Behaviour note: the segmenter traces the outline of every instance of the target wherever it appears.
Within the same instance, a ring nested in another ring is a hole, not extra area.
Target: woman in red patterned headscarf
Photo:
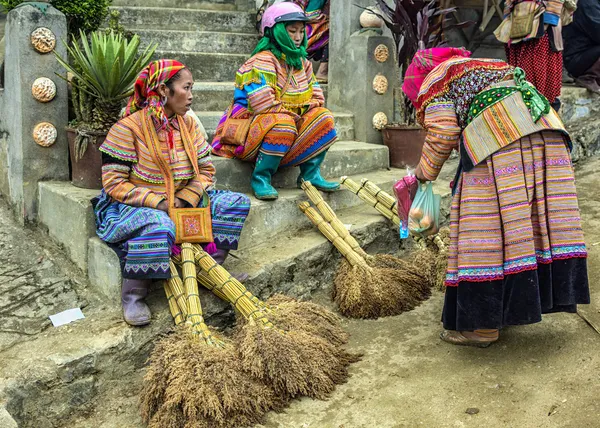
[[[165,180],[157,159],[153,158],[152,153],[160,153],[171,171],[175,186],[174,207],[197,207],[204,192],[210,196],[213,225],[214,244],[207,246],[207,251],[212,252],[215,259],[222,264],[230,249],[236,249],[243,224],[249,211],[249,199],[246,195],[212,189],[215,171],[210,156],[211,150],[195,120],[186,113],[191,109],[193,79],[191,71],[177,61],[163,59],[150,63],[142,72],[134,85],[134,93],[130,98],[123,118],[112,127],[100,149],[103,155],[102,181],[104,190],[93,202],[96,216],[97,234],[118,253],[121,263],[123,280],[122,289],[122,301],[125,321],[132,325],[149,324],[151,314],[143,300],[153,279],[171,278],[169,261],[174,241],[174,225],[169,216]],[[154,130],[145,134],[143,129]]]
[[[485,347],[497,340],[501,327],[539,322],[543,313],[558,312],[575,312],[577,304],[590,303],[585,248],[569,151],[570,140],[565,128],[546,98],[527,82],[523,71],[499,60],[469,58],[468,52],[451,48],[419,50],[407,71],[403,89],[416,108],[417,120],[427,131],[421,159],[415,173],[419,181],[436,180],[442,166],[454,148],[460,151],[460,167],[455,181],[450,216],[451,239],[447,270],[442,339],[453,344]]]

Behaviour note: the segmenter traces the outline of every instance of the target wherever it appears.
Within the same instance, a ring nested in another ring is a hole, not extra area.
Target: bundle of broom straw
[[[411,235],[414,241],[422,251],[417,251],[414,255],[413,264],[424,268],[423,272],[432,284],[435,284],[436,288],[443,289],[447,262],[447,251],[449,243],[449,227],[442,227],[437,234],[426,237]],[[360,185],[346,176],[342,176],[341,182],[344,186],[391,221],[396,226],[400,226],[400,219],[398,213],[397,201],[393,196],[383,190],[368,179],[363,178]]]
[[[287,400],[279,396],[272,387],[249,375],[243,366],[231,341],[214,336],[204,322],[201,308],[193,253],[191,244],[183,244],[181,257],[184,281],[179,276],[176,268],[171,261],[172,278],[166,282],[165,289],[171,312],[178,327],[175,333],[167,336],[158,341],[150,357],[141,393],[142,418],[151,428],[180,427],[228,427],[252,425],[260,422],[267,411],[282,409]]]
[[[349,364],[358,360],[360,356],[346,352],[341,346],[348,340],[347,333],[341,328],[339,318],[328,310],[318,305],[278,296],[265,303],[251,293],[197,245],[183,244],[181,256],[173,259],[181,266],[184,280],[179,279],[175,265],[171,266],[172,276],[165,288],[171,311],[176,323],[184,327],[158,342],[151,356],[142,392],[142,416],[150,427],[237,427],[259,423],[266,412],[283,408],[291,398],[303,395],[324,399],[337,385],[347,380]],[[202,318],[198,293],[198,282],[234,306],[238,315],[245,321],[238,325],[233,341],[213,335]]]
[[[204,270],[220,292],[234,305],[237,311],[247,321],[238,325],[238,329],[234,336],[238,353],[244,367],[250,374],[273,387],[277,393],[290,397],[305,396],[322,399],[326,398],[333,390],[337,384],[343,383],[348,378],[348,365],[358,360],[359,356],[348,353],[340,346],[323,338],[324,330],[315,327],[312,331],[308,329],[296,328],[283,329],[283,325],[274,322],[275,317],[271,314],[277,312],[279,308],[271,309],[262,309],[252,302],[251,293],[199,247],[195,247],[197,264]],[[320,333],[314,335],[315,330]]]
[[[430,295],[430,284],[417,267],[396,257],[389,255],[369,256],[350,234],[331,208],[323,199],[317,189],[308,182],[303,182],[302,186],[310,200],[315,204],[320,213],[307,202],[300,203],[299,207],[311,221],[340,252],[344,258],[338,269],[334,282],[333,297],[342,315],[355,318],[377,318],[383,316],[396,315],[414,308]]]

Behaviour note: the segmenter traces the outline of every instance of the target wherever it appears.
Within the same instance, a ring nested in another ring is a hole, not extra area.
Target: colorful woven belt
[[[550,109],[550,103],[535,87],[525,80],[525,73],[522,69],[517,67],[513,75],[516,86],[496,87],[480,92],[473,100],[470,105],[466,123],[468,124],[479,115],[488,108],[501,101],[518,91],[522,94],[523,100],[534,121],[537,122],[542,115],[549,113]]]

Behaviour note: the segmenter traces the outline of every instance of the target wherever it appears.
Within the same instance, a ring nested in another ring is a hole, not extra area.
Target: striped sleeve
[[[437,178],[444,163],[450,155],[453,149],[457,148],[461,130],[458,124],[454,103],[450,101],[442,101],[440,102],[432,102],[425,108],[424,125],[427,133],[423,147],[421,159],[418,167],[425,178],[431,181]]]
[[[194,139],[193,145],[196,149],[198,166],[200,174],[189,180],[185,187],[176,192],[176,197],[180,198],[195,208],[199,204],[203,191],[214,183],[214,176],[216,172],[210,155],[211,151],[210,146],[205,139],[198,123],[194,120],[187,121],[186,117],[186,123],[189,127],[190,136]]]
[[[128,205],[136,207],[143,207],[156,208],[164,198],[147,188],[134,185],[129,180],[131,165],[137,161],[137,154],[135,148],[133,131],[120,120],[110,130],[105,141],[100,148],[103,156],[102,177],[103,186],[107,194],[115,200]]]
[[[111,156],[111,157],[130,162],[137,162],[137,155],[134,143],[134,135],[132,130],[125,124],[122,119],[112,126],[107,135],[105,140],[99,149],[102,152]]]
[[[124,163],[118,159],[103,153],[102,179],[103,187],[108,195],[115,200],[128,205],[136,207],[142,207],[157,208],[160,203],[166,198],[153,192],[147,188],[134,185],[129,180],[131,165]]]
[[[546,0],[545,2],[546,10],[544,11],[543,18],[544,23],[554,26],[558,25],[561,18],[562,11],[564,0]]]

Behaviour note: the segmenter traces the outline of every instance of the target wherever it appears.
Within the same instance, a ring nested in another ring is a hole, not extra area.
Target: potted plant
[[[101,188],[101,154],[98,149],[104,140],[109,129],[119,118],[125,99],[132,94],[134,82],[138,75],[148,63],[156,48],[156,44],[148,46],[139,54],[140,37],[134,34],[130,39],[113,30],[92,32],[89,37],[81,30],[79,39],[73,40],[67,48],[70,61],[57,55],[57,59],[71,76],[71,99],[75,118],[67,129],[72,172],[72,183],[78,187],[91,188]]]
[[[450,13],[455,12],[455,8],[441,8],[438,0],[393,0],[394,9],[384,0],[375,0],[381,14],[377,13],[391,32],[395,42],[397,58],[401,78],[403,81],[405,73],[417,50],[442,46],[446,44],[444,31],[453,28],[461,28],[472,24],[472,22],[462,22],[448,25],[446,17]],[[390,164],[395,167],[414,166],[419,162],[426,133],[421,127],[416,124],[414,109],[410,100],[401,92],[399,103],[401,107],[401,123],[387,125],[383,130],[384,143],[390,150]]]

